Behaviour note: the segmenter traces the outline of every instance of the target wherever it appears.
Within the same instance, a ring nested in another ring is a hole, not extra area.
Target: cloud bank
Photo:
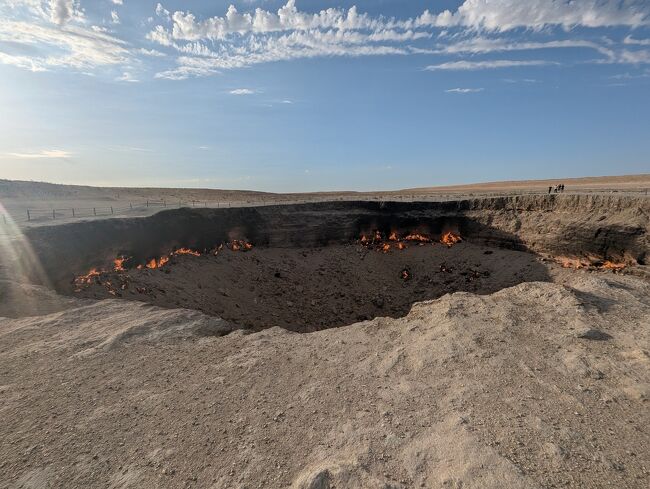
[[[295,0],[289,0],[276,11],[259,8],[247,10],[230,5],[223,15],[205,17],[190,11],[170,11],[162,1],[143,19],[136,19],[142,29],[138,37],[126,39],[119,36],[130,4],[119,0],[105,2],[103,18],[89,20],[82,4],[91,0],[5,0],[0,8],[0,63],[36,72],[70,68],[86,73],[102,68],[113,68],[113,79],[138,67],[155,65],[153,77],[160,79],[182,80],[190,77],[207,76],[261,64],[312,58],[382,56],[422,56],[424,71],[460,71],[558,65],[553,53],[559,50],[577,50],[583,53],[584,61],[593,63],[650,64],[650,42],[644,32],[650,24],[650,1],[640,0],[465,0],[455,9],[435,12],[427,10],[414,16],[392,17],[365,13],[355,6],[348,9],[334,7],[313,11],[300,10]],[[595,30],[615,28],[619,36],[618,41]],[[542,54],[522,57],[515,53],[534,52]]]

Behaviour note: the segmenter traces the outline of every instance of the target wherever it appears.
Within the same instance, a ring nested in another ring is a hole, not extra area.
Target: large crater
[[[632,266],[646,263],[648,248],[648,200],[611,197],[551,196],[489,199],[436,203],[348,202],[233,209],[185,209],[166,211],[147,218],[105,220],[31,229],[26,235],[52,286],[61,293],[94,298],[115,297],[152,303],[160,306],[197,309],[253,329],[277,326],[303,332],[339,326],[375,316],[403,316],[414,302],[436,298],[445,293],[459,291],[489,293],[525,281],[548,281],[548,267],[540,260],[540,256],[598,266],[606,261]],[[447,231],[461,236],[464,240],[450,247],[439,242]],[[251,251],[232,251],[232,243],[237,239],[254,245]],[[142,265],[165,256],[170,260],[160,268],[150,269]],[[432,241],[424,243],[402,239],[417,232]],[[113,270],[116,257],[129,257],[123,264],[125,270]],[[177,249],[189,249],[202,255],[171,253]],[[81,281],[77,278],[92,269],[100,271]],[[359,242],[362,236],[368,236],[370,243]],[[402,246],[388,237],[401,239]]]

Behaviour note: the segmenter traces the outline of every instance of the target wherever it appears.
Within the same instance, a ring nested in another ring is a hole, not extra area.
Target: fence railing
[[[387,194],[381,195],[355,195],[333,196],[283,200],[275,198],[271,199],[228,201],[178,200],[161,199],[138,202],[118,202],[113,205],[99,205],[92,207],[67,207],[43,209],[35,208],[15,209],[1,213],[0,224],[37,222],[68,219],[105,217],[147,212],[155,209],[188,207],[219,208],[263,206],[360,200],[369,201],[439,201],[454,200],[459,198],[459,194]],[[501,196],[546,195],[548,191],[534,190],[524,190],[508,192],[470,192],[462,194],[462,198],[487,198]],[[633,190],[601,189],[585,189],[569,193],[622,193],[635,195],[648,196],[648,189]]]

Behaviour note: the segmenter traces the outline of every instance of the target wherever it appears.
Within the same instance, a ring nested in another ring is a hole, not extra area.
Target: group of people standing
[[[549,186],[548,190],[548,194],[555,193],[563,193],[565,189],[565,185],[563,184],[559,184],[554,186]]]

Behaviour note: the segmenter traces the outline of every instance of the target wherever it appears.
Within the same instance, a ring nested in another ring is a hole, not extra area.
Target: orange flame
[[[194,251],[188,248],[180,248],[173,252],[174,255],[184,255],[201,256],[201,252]]]
[[[621,263],[615,263],[608,260],[607,260],[601,265],[600,269],[611,270],[617,272],[623,270],[626,266],[625,264]]]
[[[589,266],[589,264],[577,258],[559,258],[562,267],[565,268],[579,269],[584,268]]]
[[[119,257],[114,260],[114,271],[118,272],[125,271],[124,264],[124,263],[128,258],[123,257]]]
[[[399,238],[398,237],[396,232],[392,232],[389,237],[389,241],[398,241]]]
[[[148,262],[145,265],[146,268],[151,269],[155,269],[159,268],[163,266],[168,262],[169,262],[169,258],[168,256],[164,256],[158,259],[153,258]]]
[[[95,268],[92,268],[87,274],[76,277],[74,281],[75,284],[80,285],[86,284],[88,285],[92,284],[92,283],[95,278],[100,276],[101,272]]]
[[[232,251],[249,251],[253,248],[252,244],[246,241],[242,240],[234,240],[230,243],[230,247]]]
[[[406,241],[411,241],[423,243],[428,243],[432,240],[428,237],[418,233],[413,233],[408,235],[403,239]]]
[[[397,245],[397,246],[399,250],[403,250],[406,249],[406,245],[404,243],[400,242]]]
[[[442,236],[440,240],[441,243],[446,245],[450,247],[459,242],[463,239],[459,236],[461,235],[456,234],[451,231],[449,231],[442,235]]]
[[[391,245],[387,243],[386,243],[381,247],[381,251],[384,253],[386,253],[390,251]]]

